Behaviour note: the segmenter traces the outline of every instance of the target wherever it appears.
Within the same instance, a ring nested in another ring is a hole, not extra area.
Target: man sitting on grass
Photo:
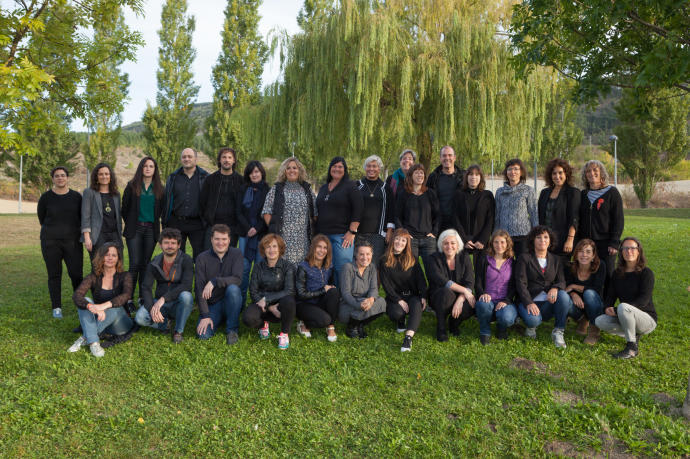
[[[192,283],[194,272],[193,262],[191,257],[180,250],[182,235],[178,229],[167,227],[160,233],[160,245],[163,253],[155,257],[147,266],[140,292],[143,304],[136,313],[135,320],[140,326],[149,326],[165,332],[172,328],[172,339],[174,343],[180,343],[183,339],[183,333],[186,322],[193,308]],[[152,292],[154,281],[156,282],[155,301]],[[170,327],[170,320],[175,320],[175,328]]]

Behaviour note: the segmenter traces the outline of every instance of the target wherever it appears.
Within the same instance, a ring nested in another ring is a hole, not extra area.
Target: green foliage
[[[656,182],[663,178],[667,171],[686,157],[690,149],[690,139],[688,131],[688,118],[690,114],[690,95],[680,98],[670,90],[661,90],[653,92],[638,90],[623,90],[623,97],[616,108],[621,123],[615,130],[618,140],[618,157],[627,174],[633,181],[634,189],[642,207],[646,207],[653,194]]]
[[[582,141],[583,133],[576,123],[577,107],[572,100],[572,91],[574,86],[570,81],[562,79],[558,82],[555,97],[548,103],[545,118],[545,125],[543,129],[543,137],[539,159],[539,164],[543,166],[554,157],[561,157],[571,161],[575,149]]]

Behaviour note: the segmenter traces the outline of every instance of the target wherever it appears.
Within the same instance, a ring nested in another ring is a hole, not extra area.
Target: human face
[[[340,180],[344,177],[345,167],[344,169],[344,165],[341,161],[331,166],[330,170],[330,174],[333,180],[339,181]]]
[[[560,187],[564,185],[566,181],[566,176],[565,172],[563,168],[559,166],[557,166],[552,170],[551,177],[555,187]]]
[[[110,177],[110,172],[109,168],[105,167],[101,167],[98,171],[97,174],[98,184],[101,185],[109,185],[111,176]]]
[[[115,247],[109,247],[104,257],[104,267],[110,269],[115,268],[118,262],[119,258],[117,250]]]
[[[371,248],[363,246],[359,248],[356,255],[356,262],[359,268],[366,268],[371,262],[372,257],[373,253]]]
[[[230,241],[230,238],[228,234],[219,232],[214,232],[212,236],[212,240],[211,241],[213,249],[217,254],[222,255],[226,253],[228,249]]]
[[[380,169],[379,164],[375,159],[366,164],[365,169],[365,174],[367,179],[373,181],[379,179]]]
[[[520,182],[521,174],[521,169],[519,165],[515,164],[508,167],[506,171],[506,175],[507,175],[510,186],[515,186]]]
[[[54,186],[57,188],[65,188],[67,185],[68,181],[68,177],[67,173],[63,170],[61,169],[57,169],[54,173],[52,177],[52,181]]]
[[[166,239],[168,238],[162,240],[160,244],[162,251],[166,256],[170,256],[174,255],[178,252],[180,244],[176,239]]]
[[[444,169],[448,170],[453,168],[456,158],[455,152],[452,148],[448,147],[443,149],[440,154],[440,162],[443,168]]]
[[[477,189],[481,180],[481,176],[478,171],[474,170],[472,170],[467,176],[467,180],[469,188],[475,190],[473,189]]]
[[[418,169],[413,172],[412,177],[412,181],[415,186],[419,186],[423,185],[425,178],[425,173],[422,169]]]
[[[500,255],[502,257],[505,253],[507,249],[507,242],[506,238],[501,236],[498,236],[494,238],[492,245],[493,250],[496,255]]]
[[[152,178],[154,174],[155,170],[155,165],[153,161],[149,160],[147,160],[142,167],[142,174],[144,178]]]
[[[453,236],[448,236],[443,240],[442,245],[442,250],[445,256],[449,258],[454,256],[458,253],[459,247],[457,239]]]
[[[400,167],[405,174],[414,163],[414,158],[412,154],[408,152],[408,153],[404,154],[400,161]]]
[[[197,159],[196,154],[192,148],[187,148],[182,151],[181,156],[181,164],[184,169],[192,169],[196,167]]]
[[[225,172],[231,172],[235,163],[235,157],[231,152],[227,151],[222,154],[220,158],[220,162],[221,170]]]
[[[317,261],[322,262],[324,261],[326,257],[328,252],[328,248],[326,242],[321,240],[322,241],[317,242],[316,246],[315,247],[314,255]]]
[[[588,182],[591,189],[596,189],[600,188],[602,184],[601,179],[601,172],[598,166],[596,164],[588,167],[585,173]]]
[[[257,184],[261,182],[262,178],[262,174],[258,167],[255,167],[249,175],[250,181],[255,184]]]
[[[594,248],[590,245],[585,245],[577,252],[576,257],[577,261],[579,265],[585,267],[589,266],[592,262],[594,258]]]
[[[633,265],[638,262],[639,254],[639,247],[635,241],[631,240],[627,240],[622,243],[621,250],[623,258],[628,265]]]
[[[394,238],[393,245],[393,251],[395,254],[399,254],[403,252],[405,249],[407,245],[408,241],[407,237],[403,236],[397,236]]]
[[[292,161],[292,162],[288,163],[286,167],[286,177],[288,181],[293,182],[297,181],[299,177],[299,170],[298,166],[296,162]]]
[[[550,238],[548,233],[544,232],[536,236],[534,243],[535,250],[538,252],[543,252],[547,251],[550,243]]]
[[[279,259],[280,255],[280,249],[278,244],[276,240],[273,240],[265,246],[265,253],[267,261],[275,262]]]

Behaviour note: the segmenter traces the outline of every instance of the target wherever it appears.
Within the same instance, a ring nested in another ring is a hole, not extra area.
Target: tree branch
[[[639,16],[635,11],[630,11],[627,13],[627,17],[636,22],[650,29],[657,34],[665,38],[668,38],[668,31],[661,27],[643,20]],[[683,39],[681,36],[678,36],[678,41],[687,45],[690,45],[690,40]]]

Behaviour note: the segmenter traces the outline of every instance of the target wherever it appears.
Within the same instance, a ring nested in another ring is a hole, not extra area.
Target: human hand
[[[556,288],[552,288],[548,291],[547,295],[547,299],[550,304],[554,304],[557,299],[558,289]]]
[[[275,317],[280,318],[281,316],[281,314],[279,310],[278,309],[278,304],[273,304],[269,306],[268,307],[268,311],[272,313]]]
[[[605,314],[614,317],[616,317],[616,313],[613,307],[609,307],[605,309]]]
[[[211,298],[214,287],[213,283],[210,281],[208,281],[204,288],[202,292],[202,298],[206,300],[210,299]]]
[[[355,238],[354,234],[347,231],[343,237],[343,241],[341,245],[342,248],[346,249],[352,246]]]
[[[164,322],[164,318],[160,310],[164,303],[164,299],[165,298],[161,297],[154,303],[151,309],[150,314],[152,320],[156,323],[160,323]]]
[[[540,313],[539,309],[535,303],[529,303],[526,308],[529,314],[532,315],[536,316],[540,314]]]
[[[247,235],[247,237],[251,238],[257,234],[257,230],[253,227],[252,227],[248,230]]]
[[[213,329],[213,323],[211,319],[209,318],[204,318],[199,321],[199,323],[197,327],[197,334],[200,335],[204,335],[206,332],[208,327],[210,326],[212,331]]]
[[[584,308],[584,304],[582,298],[577,294],[573,292],[573,293],[569,294],[574,304],[577,308],[582,309]]]
[[[400,306],[406,314],[409,313],[409,306],[407,302],[401,299],[398,303],[399,303]]]

